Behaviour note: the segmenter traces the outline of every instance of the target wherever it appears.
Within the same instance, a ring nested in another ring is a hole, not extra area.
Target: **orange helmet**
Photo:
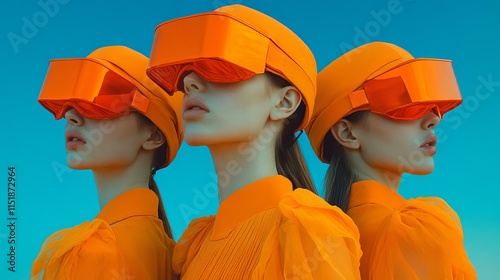
[[[147,77],[146,71],[149,61],[147,57],[129,48],[122,46],[108,46],[96,50],[84,58],[57,59],[51,60],[38,101],[58,119],[62,118],[67,110],[73,108],[86,117],[98,119],[108,119],[129,113],[132,110],[138,111],[152,121],[162,132],[165,136],[168,147],[165,162],[158,168],[167,166],[174,158],[182,142],[182,129],[180,115],[182,103],[182,96],[169,96],[159,87]]]
[[[329,155],[325,155],[323,151],[324,140],[330,128],[342,118],[356,111],[367,110],[378,114],[382,114],[394,119],[405,120],[419,119],[433,109],[440,118],[445,113],[459,105],[462,100],[450,60],[435,59],[431,58],[416,59],[409,53],[396,45],[380,42],[372,42],[349,51],[332,62],[318,74],[318,89],[315,106],[312,118],[306,129],[311,144],[317,156],[324,162],[329,162]]]
[[[303,129],[311,117],[316,91],[316,80],[317,72],[315,59],[312,53],[305,43],[294,33],[281,23],[262,13],[241,5],[229,5],[213,11],[171,20],[161,24],[156,28],[150,63],[147,73],[154,81],[171,94],[177,90],[182,90],[182,75],[188,71],[195,71],[206,80],[216,83],[229,83],[245,80],[256,74],[261,74],[268,71],[280,76],[292,84],[301,92],[306,108],[305,116],[298,129]],[[181,38],[180,43],[172,44],[173,38]]]

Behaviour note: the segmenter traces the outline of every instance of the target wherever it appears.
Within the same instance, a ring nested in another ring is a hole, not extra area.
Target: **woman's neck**
[[[249,142],[214,145],[209,147],[213,160],[218,179],[218,187],[219,201],[221,202],[233,193],[247,185],[258,180],[271,176],[278,175],[275,159],[275,149],[274,145],[275,141],[267,141],[265,143],[257,138]]]
[[[146,162],[142,165],[136,162],[131,165],[123,167],[93,169],[94,177],[96,183],[100,208],[104,208],[112,199],[129,190],[136,188],[149,188],[149,179],[150,173],[149,166]]]
[[[366,180],[374,180],[378,182],[387,186],[394,191],[397,192],[401,181],[402,176],[402,172],[395,170],[391,170],[387,168],[368,165],[366,162],[358,158],[352,161],[352,167],[357,181]]]

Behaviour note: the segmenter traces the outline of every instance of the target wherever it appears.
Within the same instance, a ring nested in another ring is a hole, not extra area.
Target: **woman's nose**
[[[424,118],[422,125],[423,129],[429,129],[434,128],[438,125],[440,121],[440,117],[438,116],[434,110],[432,110],[428,112]]]
[[[73,108],[72,108],[65,112],[65,114],[64,117],[70,125],[79,126],[83,125],[84,123],[84,118]]]
[[[195,72],[191,72],[183,78],[184,88],[185,93],[188,94],[195,92],[201,92],[205,91],[206,87],[206,81],[200,76]]]

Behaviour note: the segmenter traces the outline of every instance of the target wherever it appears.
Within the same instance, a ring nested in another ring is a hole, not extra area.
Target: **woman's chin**
[[[410,172],[408,172],[408,173],[416,175],[427,175],[433,172],[434,168],[434,164],[431,165],[433,166],[420,166],[416,168]]]
[[[84,165],[84,164],[71,162],[67,162],[68,167],[72,169],[79,170],[85,170],[90,169],[90,168]]]

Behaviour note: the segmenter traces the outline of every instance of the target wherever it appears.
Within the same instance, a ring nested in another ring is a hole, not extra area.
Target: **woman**
[[[185,141],[191,145],[204,145],[208,147],[219,175],[218,186],[220,206],[216,216],[204,217],[192,221],[174,249],[173,270],[185,279],[358,279],[360,250],[357,230],[351,220],[336,207],[332,207],[316,195],[294,134],[307,124],[314,104],[316,75],[315,59],[307,46],[288,28],[266,15],[241,5],[221,7],[215,11],[172,20],[157,26],[148,75],[168,92],[183,91],[185,95],[182,112]],[[182,44],[167,44],[172,38],[182,38]]]
[[[32,268],[31,279],[172,279],[171,256],[175,245],[159,192],[153,177],[156,171],[167,166],[174,158],[182,140],[182,131],[179,116],[182,98],[168,96],[145,75],[149,60],[144,55],[123,46],[111,46],[98,49],[85,58],[52,60],[38,101],[58,119],[65,117],[67,122],[65,133],[68,165],[74,169],[92,169],[96,184],[101,211],[93,221],[56,232],[46,240]]]
[[[434,130],[445,113],[459,105],[462,101],[450,61],[435,59],[415,59],[405,50],[392,44],[376,42],[364,45],[344,54],[329,65],[318,75],[317,105],[314,110],[313,119],[306,130],[313,148],[322,161],[330,164],[325,180],[326,199],[330,204],[339,206],[352,218],[359,228],[363,255],[361,259],[361,279],[475,279],[475,272],[464,250],[462,229],[457,215],[442,199],[434,197],[406,200],[397,193],[403,173],[428,174],[433,170],[437,138]]]

